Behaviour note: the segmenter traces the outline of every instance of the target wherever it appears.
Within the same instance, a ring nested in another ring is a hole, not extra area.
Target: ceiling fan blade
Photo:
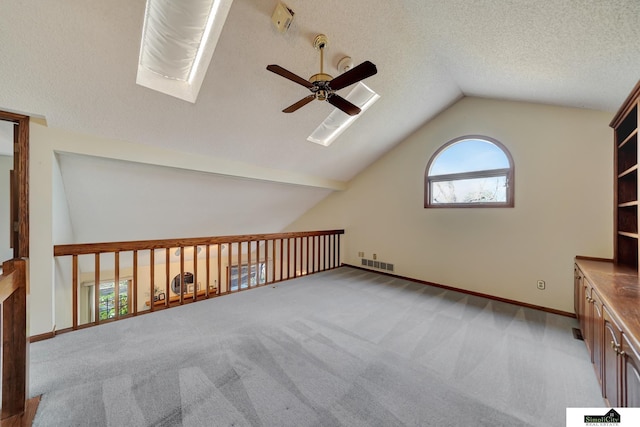
[[[331,80],[329,84],[332,90],[339,90],[350,85],[376,74],[377,73],[377,69],[375,65],[369,61],[365,61],[359,65]]]
[[[315,95],[309,95],[283,110],[282,111],[286,113],[291,113],[297,110],[310,102],[315,99]]]
[[[266,69],[281,76],[310,89],[314,87],[312,83],[305,79],[289,71],[278,65],[273,64],[267,66]]]
[[[327,102],[351,116],[358,115],[361,111],[361,109],[344,98],[336,94],[333,94],[327,98]]]

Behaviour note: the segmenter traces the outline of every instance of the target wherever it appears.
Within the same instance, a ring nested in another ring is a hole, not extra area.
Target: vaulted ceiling
[[[514,0],[416,0],[395,2],[286,0],[296,15],[288,33],[280,34],[269,20],[278,0],[234,0],[195,105],[135,84],[145,0],[67,0],[63,1],[3,0],[0,15],[0,109],[46,118],[48,126],[100,136],[346,182],[429,120],[463,96],[477,96],[615,111],[640,76],[640,3],[636,0],[597,1],[585,0],[552,0],[541,2]],[[314,102],[289,115],[280,110],[308,94],[304,88],[265,70],[267,64],[278,64],[305,78],[319,71],[319,55],[312,45],[315,35],[326,34],[330,41],[325,53],[325,72],[337,76],[336,61],[348,54],[357,64],[367,59],[377,65],[378,73],[365,82],[382,97],[328,148],[307,142],[306,138],[333,109],[328,103]],[[87,164],[95,160],[72,157],[60,162],[70,207],[81,203],[116,202],[119,196],[105,187],[102,199],[93,200],[77,181],[80,173],[92,173]],[[311,188],[311,197],[295,209],[296,190],[283,203],[299,215],[327,194]],[[74,226],[81,227],[80,215],[100,217],[97,207],[92,213],[70,209]],[[140,186],[148,186],[155,174],[145,169],[139,172]],[[228,205],[238,193],[231,188],[218,205]],[[183,172],[189,181],[202,182],[202,174]],[[237,216],[216,217],[233,225]],[[265,217],[281,215],[276,210],[261,213]],[[75,230],[87,239],[98,238],[87,232]],[[115,169],[100,163],[106,175]],[[163,193],[150,192],[147,196],[150,201]],[[188,190],[185,197],[197,199],[198,195]],[[284,226],[282,221],[269,224],[269,228]],[[193,235],[196,231],[176,230]]]

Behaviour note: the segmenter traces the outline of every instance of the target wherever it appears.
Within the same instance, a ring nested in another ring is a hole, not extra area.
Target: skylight
[[[171,0],[147,0],[136,83],[149,88],[190,102],[195,103],[202,83],[233,0],[183,0],[178,2]]]
[[[314,131],[306,140],[325,146],[329,146],[336,139],[359,117],[372,105],[381,97],[363,83],[359,82],[345,98],[362,109],[358,115],[352,116],[348,115],[336,108],[329,115]]]

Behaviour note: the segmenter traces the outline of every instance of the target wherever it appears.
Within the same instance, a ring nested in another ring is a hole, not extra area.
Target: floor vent
[[[576,328],[572,328],[573,337],[578,340],[584,340],[581,332],[580,329]]]
[[[394,264],[372,260],[362,258],[361,261],[361,265],[364,266],[389,271],[394,271]]]

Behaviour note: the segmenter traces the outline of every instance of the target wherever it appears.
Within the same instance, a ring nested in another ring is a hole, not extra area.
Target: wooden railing
[[[2,307],[2,407],[0,413],[0,420],[4,420],[24,413],[27,394],[27,324],[26,301],[27,288],[26,283],[26,261],[19,259],[3,262],[2,269],[3,273],[0,277],[0,303]]]
[[[345,230],[300,232],[121,242],[62,245],[54,246],[56,262],[56,290],[68,291],[71,315],[66,319],[55,318],[60,332],[94,325],[270,284],[334,268],[340,267],[340,237]]]

